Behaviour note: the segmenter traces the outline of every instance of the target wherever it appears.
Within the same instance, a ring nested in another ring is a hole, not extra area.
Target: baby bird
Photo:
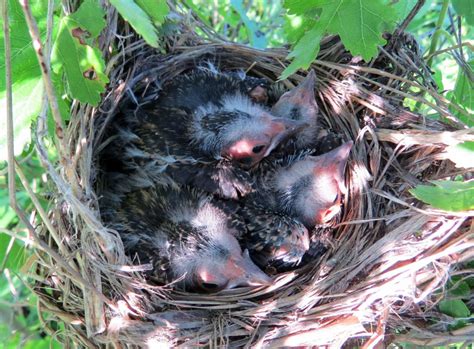
[[[122,143],[119,147],[126,149],[124,155],[129,167],[143,167],[147,163],[154,176],[163,174],[169,176],[181,184],[195,186],[224,197],[235,199],[248,193],[251,187],[250,177],[244,171],[254,166],[267,156],[282,142],[306,126],[303,121],[275,117],[262,106],[253,102],[250,97],[240,91],[246,88],[242,82],[227,75],[199,71],[192,74],[178,77],[163,87],[162,93],[155,102],[139,106],[136,110],[125,112],[123,116],[128,126],[120,132],[118,143]]]
[[[312,70],[300,84],[289,91],[283,94],[273,106],[271,112],[276,116],[305,122],[308,126],[301,130],[294,139],[294,146],[299,150],[314,147],[318,136],[318,118],[319,108],[315,99],[315,86],[316,76],[314,70]]]
[[[350,141],[327,153],[319,156],[310,156],[303,152],[295,156],[290,156],[280,161],[272,163],[273,169],[268,169],[266,174],[256,174],[258,191],[252,194],[246,201],[246,205],[265,205],[275,211],[292,217],[303,223],[308,229],[312,229],[315,225],[326,223],[339,213],[342,196],[347,192],[344,182],[344,171],[353,142]]]
[[[233,229],[227,215],[213,203],[208,195],[190,188],[170,189],[156,186],[130,193],[125,197],[120,208],[114,214],[112,226],[119,231],[128,254],[138,256],[141,263],[151,263],[153,267],[153,277],[161,283],[175,282],[186,289],[208,292],[212,292],[242,286],[268,285],[273,281],[251,261],[248,251],[242,251],[235,236],[237,232]]]
[[[250,254],[257,265],[263,268],[270,265],[279,268],[285,268],[298,266],[310,246],[310,240],[308,231],[304,225],[296,220],[288,216],[261,209],[260,213],[254,206],[250,212],[252,215],[250,220],[247,215],[247,234],[240,240],[242,245],[249,250]]]
[[[244,248],[248,250],[253,261],[259,266],[263,268],[270,266],[278,268],[290,268],[299,265],[303,256],[309,248],[310,243],[308,230],[303,224],[292,218],[286,215],[273,212],[257,205],[249,206],[243,206],[233,201],[215,200],[216,203],[232,216],[233,223],[242,233],[238,237],[239,241]]]

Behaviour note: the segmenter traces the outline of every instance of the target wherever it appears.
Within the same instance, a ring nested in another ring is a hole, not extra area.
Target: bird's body
[[[224,209],[224,211],[231,215],[234,226],[238,226],[241,233],[238,237],[241,246],[249,251],[250,255],[257,265],[263,268],[268,266],[281,267],[288,267],[297,266],[305,253],[309,248],[309,235],[308,231],[304,225],[296,220],[286,215],[277,213],[258,205],[242,205],[234,201],[230,201],[218,199],[214,199],[214,202]]]
[[[176,189],[164,189],[161,185],[128,193],[124,198],[121,205],[114,213],[110,214],[112,225],[121,235],[125,248],[129,255],[138,257],[141,263],[151,263],[153,267],[152,277],[162,283],[175,282],[189,289],[195,289],[203,291],[214,291],[241,286],[269,284],[272,280],[250,261],[247,251],[242,251],[236,239],[238,232],[232,227],[232,223],[226,213],[213,204],[209,196],[197,190],[188,188]]]
[[[282,95],[270,112],[264,105],[269,97],[259,78],[254,80],[209,70],[179,76],[165,85],[155,101],[125,108],[121,114],[116,134],[106,152],[109,159],[119,158],[118,170],[108,173],[109,188],[105,198],[114,213],[104,215],[120,233],[129,254],[136,254],[142,262],[150,262],[154,267],[153,275],[163,283],[178,280],[186,288],[212,291],[239,286],[268,283],[270,279],[250,260],[249,253],[260,267],[272,266],[285,267],[298,265],[310,246],[308,230],[328,220],[338,212],[344,185],[344,168],[351,145],[342,147],[322,156],[311,156],[318,144],[318,109],[314,95],[315,76],[312,71],[302,84]],[[279,146],[278,154],[268,155]]]
[[[175,181],[183,185],[191,185],[227,198],[236,198],[247,195],[253,185],[246,171],[271,153],[280,143],[305,126],[304,122],[275,117],[260,104],[253,102],[247,91],[249,85],[229,75],[198,71],[192,74],[179,77],[163,86],[163,90],[155,102],[128,109],[122,112],[121,126],[108,151],[114,156],[121,151],[124,165],[130,172],[137,168],[148,168],[150,177],[170,177]]]

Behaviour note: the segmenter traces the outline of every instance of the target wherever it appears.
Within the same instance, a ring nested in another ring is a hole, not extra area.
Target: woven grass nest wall
[[[431,209],[413,198],[408,190],[422,182],[465,174],[444,158],[444,148],[462,140],[474,140],[474,133],[450,119],[447,101],[437,94],[430,72],[421,58],[416,42],[408,35],[402,34],[389,40],[376,59],[369,64],[351,56],[336,37],[325,37],[318,59],[311,65],[317,76],[317,101],[321,110],[320,122],[355,142],[347,169],[347,185],[349,190],[339,222],[330,232],[322,231],[328,250],[322,257],[296,270],[280,274],[272,286],[260,288],[241,288],[210,295],[191,293],[150,285],[125,254],[119,235],[101,223],[96,189],[101,186],[97,161],[106,140],[105,134],[121,101],[155,81],[163,82],[209,60],[223,70],[242,69],[251,75],[275,81],[288,63],[286,49],[262,51],[227,42],[209,32],[211,39],[205,40],[198,37],[192,28],[207,29],[191,18],[183,23],[178,32],[163,39],[164,52],[154,51],[117,21],[116,13],[109,10],[107,31],[101,37],[111,82],[99,108],[75,104],[65,136],[73,160],[56,168],[51,164],[48,169],[56,195],[50,215],[51,221],[44,225],[36,266],[37,281],[33,288],[39,296],[39,308],[52,314],[43,325],[65,343],[75,342],[87,347],[115,346],[120,347],[202,346],[217,347],[341,346],[355,340],[369,347],[396,339],[421,344],[437,344],[468,339],[465,333],[449,332],[435,306],[442,296],[438,290],[456,269],[456,264],[472,257],[474,242],[470,218],[466,213],[457,215]],[[446,117],[446,122],[435,121],[409,111],[402,105],[407,98],[427,105]],[[283,82],[290,88],[301,81],[307,73],[301,72]],[[66,330],[56,334],[54,321],[64,322]],[[39,136],[38,145],[40,153],[45,151]],[[106,49],[117,46],[117,52],[112,54]],[[45,128],[39,121],[38,132]]]

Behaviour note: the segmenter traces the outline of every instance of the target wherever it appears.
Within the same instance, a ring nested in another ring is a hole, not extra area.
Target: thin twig
[[[19,166],[15,160],[16,171],[23,185],[32,201],[40,216],[43,222],[47,227],[49,232],[57,245],[59,249],[63,254],[65,256],[69,255],[59,236],[55,228],[51,222],[46,212],[41,205],[36,195],[29,184],[28,180]],[[71,265],[72,269],[75,267]]]
[[[46,244],[45,242],[38,238],[35,229],[31,224],[26,217],[24,213],[19,207],[15,207],[15,211],[20,219],[26,226],[30,234],[30,238],[25,238],[13,232],[6,230],[1,230],[5,233],[22,241],[26,243],[33,243],[35,247],[45,252],[51,257],[63,268],[69,273],[71,278],[86,289],[89,290],[99,297],[98,298],[109,306],[115,311],[118,311],[115,304],[107,298],[104,294],[100,292],[94,287],[80,274],[69,266],[60,255]]]
[[[469,42],[463,42],[463,43],[452,46],[449,47],[441,50],[437,50],[437,51],[427,56],[426,59],[431,59],[436,56],[447,52],[455,50],[460,49],[464,46],[469,48],[472,51],[474,51],[474,45],[473,45]]]
[[[406,29],[409,24],[413,19],[421,8],[422,8],[425,3],[426,0],[418,0],[408,15],[400,25],[395,31],[390,40],[390,42],[389,47],[392,48],[398,40],[403,31]]]
[[[6,97],[7,135],[8,166],[8,183],[10,204],[12,207],[16,206],[16,196],[14,160],[14,141],[13,120],[12,97],[12,78],[11,55],[11,48],[9,24],[8,11],[8,5],[7,0],[2,0],[2,10],[3,24],[4,38],[5,60],[5,71],[6,93]]]

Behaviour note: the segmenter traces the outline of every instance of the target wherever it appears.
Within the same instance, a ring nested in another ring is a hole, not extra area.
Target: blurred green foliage
[[[307,68],[317,55],[320,37],[327,33],[338,33],[350,51],[368,60],[376,54],[377,45],[383,44],[382,31],[391,29],[409,13],[417,0],[316,0],[312,1],[300,0],[184,0],[178,3],[184,15],[191,12],[216,33],[232,41],[262,49],[283,46],[290,46],[292,62],[283,76],[302,68]],[[439,93],[457,105],[450,109],[459,120],[469,126],[474,126],[474,59],[472,50],[474,25],[474,0],[434,0],[427,1],[406,29],[418,40],[426,57],[431,53],[430,62]],[[105,63],[98,48],[98,36],[104,25],[104,12],[100,9],[98,0],[73,1],[78,5],[78,11],[65,14],[60,0],[54,2],[54,24],[51,31],[54,70],[53,79],[63,118],[67,121],[71,100],[76,99],[96,106],[108,80],[105,74]],[[0,348],[57,348],[62,347],[44,333],[36,309],[36,299],[24,282],[27,276],[22,268],[31,253],[22,241],[11,239],[4,231],[27,236],[25,228],[9,205],[6,172],[6,164],[0,165]],[[17,159],[44,207],[48,205],[48,191],[47,180],[31,143],[30,126],[40,110],[43,94],[41,75],[21,8],[17,0],[8,0],[11,35],[15,129],[15,146]],[[151,46],[158,47],[163,25],[170,10],[165,0],[110,0],[110,2],[138,34],[142,36]],[[444,182],[430,187],[420,187],[413,190],[416,196],[434,206],[441,208],[472,209],[472,183]],[[446,297],[439,303],[439,310],[453,319],[451,329],[462,327],[472,320],[472,310],[467,305],[467,295],[473,293],[473,279],[453,277],[447,285]],[[47,0],[30,1],[33,14],[37,20],[43,41],[47,33]],[[458,166],[468,166],[466,159],[474,158],[474,148],[467,142],[451,149],[452,159]],[[28,213],[34,212],[31,200],[17,179],[16,197],[20,206]],[[5,130],[5,82],[3,77],[0,81],[0,127]],[[434,118],[441,117],[421,105],[407,99],[406,106]],[[4,45],[4,31],[0,35],[0,76],[5,76]],[[0,161],[6,159],[6,137],[0,138]],[[54,146],[51,142],[51,158],[55,157]],[[458,192],[471,192],[461,198]],[[463,52],[455,47],[463,43]],[[463,24],[458,31],[457,23]]]

